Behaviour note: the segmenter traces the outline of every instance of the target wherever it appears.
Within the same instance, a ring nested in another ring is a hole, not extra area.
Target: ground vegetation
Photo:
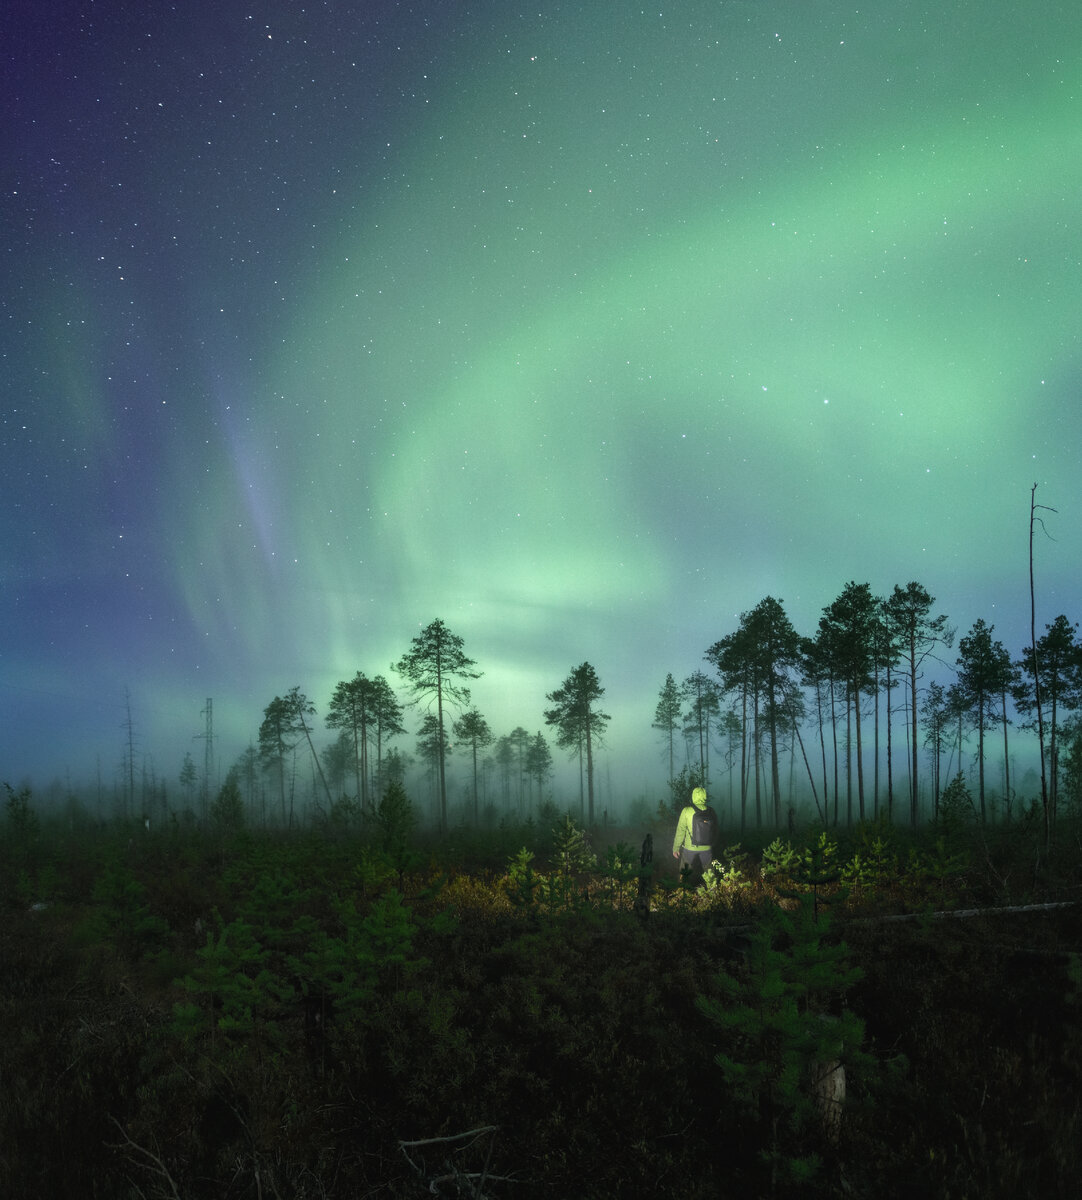
[[[727,836],[700,888],[692,889],[665,850],[675,817],[669,800],[641,827],[592,827],[544,805],[537,819],[421,834],[401,783],[388,787],[372,817],[263,830],[244,823],[236,780],[211,807],[212,819],[148,829],[140,822],[38,816],[32,793],[8,788],[0,853],[0,1192],[7,1197],[343,1197],[380,1196],[745,1197],[1074,1195],[1082,1162],[1082,928],[1078,817],[1063,815],[1054,854],[1041,853],[1043,825],[1037,806],[1009,827],[984,824],[962,775],[946,787],[940,821],[918,832],[879,822]]]

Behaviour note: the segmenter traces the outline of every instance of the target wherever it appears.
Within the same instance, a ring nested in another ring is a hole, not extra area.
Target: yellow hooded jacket
[[[682,810],[677,827],[673,845],[673,854],[678,855],[683,848],[692,852],[710,850],[711,846],[694,844],[692,840],[692,821],[695,810],[703,811],[708,807],[705,789],[700,787],[693,790],[692,797],[692,804],[687,806]]]

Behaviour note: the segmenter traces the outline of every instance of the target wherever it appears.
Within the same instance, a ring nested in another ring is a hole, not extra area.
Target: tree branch
[[[160,1177],[168,1184],[169,1194],[176,1200],[182,1200],[176,1183],[162,1160],[157,1154],[135,1142],[115,1117],[109,1114],[109,1119],[121,1133],[126,1147],[142,1156],[147,1161],[139,1162],[132,1153],[128,1156],[145,1169]]]
[[[494,1125],[486,1125],[454,1135],[413,1140],[399,1140],[399,1147],[407,1161],[422,1181],[426,1179],[425,1169],[409,1155],[409,1150],[430,1146],[457,1144],[457,1151],[461,1152],[473,1145],[483,1136],[496,1134],[499,1127]],[[453,1167],[446,1173],[435,1176],[428,1180],[428,1189],[431,1194],[438,1195],[440,1185],[446,1183],[465,1184],[470,1194],[479,1200],[483,1200],[484,1194],[481,1189],[486,1181],[507,1182],[517,1182],[513,1177],[490,1175],[489,1168],[495,1139],[489,1141],[483,1170],[479,1172],[462,1172]]]

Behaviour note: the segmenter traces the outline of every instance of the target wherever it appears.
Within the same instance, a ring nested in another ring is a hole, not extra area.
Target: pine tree
[[[781,1182],[801,1183],[815,1175],[819,1165],[817,1129],[832,1136],[840,1113],[816,1105],[815,1080],[826,1070],[839,1072],[847,1059],[859,1055],[864,1035],[863,1023],[840,1004],[845,993],[861,976],[861,970],[850,965],[847,945],[828,940],[829,922],[822,913],[817,920],[813,898],[802,894],[793,913],[771,906],[752,932],[744,967],[736,976],[722,970],[715,978],[715,994],[697,996],[697,1008],[722,1032],[722,1047],[715,1059],[731,1092],[750,1107],[749,1118],[767,1144],[762,1154],[769,1170],[772,1193]]]
[[[405,869],[409,855],[409,850],[415,822],[412,804],[402,784],[397,780],[388,784],[378,804],[376,817],[381,849],[400,871]]]
[[[1000,641],[991,639],[994,628],[978,618],[967,636],[961,639],[956,663],[958,671],[957,694],[966,714],[970,716],[979,736],[977,754],[979,811],[982,822],[986,819],[985,770],[985,734],[991,725],[1003,718],[997,708],[1014,678],[1010,657]]]
[[[278,781],[283,824],[292,825],[293,813],[291,791],[288,818],[286,807],[286,760],[297,744],[297,730],[289,703],[280,696],[276,696],[264,709],[264,718],[258,733],[259,756],[265,770],[274,774]]]
[[[865,818],[865,790],[863,765],[862,697],[873,688],[874,635],[879,603],[872,593],[869,585],[850,581],[836,600],[824,609],[819,623],[824,645],[832,654],[832,671],[836,679],[845,680],[847,707],[855,726],[855,744],[852,749],[855,760],[859,819]],[[852,796],[850,787],[847,805],[847,824],[852,824]]]
[[[191,805],[191,800],[198,777],[196,768],[190,752],[185,754],[178,780],[184,792],[189,808]]]
[[[235,833],[243,829],[245,822],[244,804],[236,776],[231,770],[216,798],[210,806],[208,815],[213,826],[221,833]]]
[[[597,861],[584,831],[577,825],[569,814],[565,814],[563,821],[553,829],[552,877],[547,881],[547,901],[553,909],[570,907],[576,895],[580,876],[595,869]]]
[[[600,685],[595,669],[590,663],[585,662],[572,671],[561,686],[545,697],[555,706],[545,711],[545,722],[557,728],[557,744],[562,748],[571,748],[581,756],[584,752],[588,803],[588,821],[592,826],[594,819],[594,775],[593,752],[595,744],[600,744],[610,717],[595,706],[606,690]]]
[[[168,922],[151,911],[145,887],[134,876],[128,866],[118,860],[108,863],[95,881],[92,894],[98,908],[93,921],[112,942],[117,945],[126,957],[133,958],[163,942],[168,932]]]
[[[903,652],[909,693],[910,753],[910,817],[913,828],[917,827],[918,809],[918,685],[923,664],[939,645],[952,647],[955,632],[947,624],[947,617],[942,614],[934,617],[930,615],[935,599],[919,582],[911,581],[903,588],[896,584],[885,605],[887,621]]]
[[[597,861],[584,831],[576,825],[570,814],[565,814],[563,822],[553,830],[554,843],[553,864],[558,872],[569,877],[595,869]]]
[[[652,727],[660,732],[665,745],[669,763],[668,778],[672,779],[675,772],[675,756],[676,734],[679,726],[682,704],[680,691],[671,673],[668,673],[659,694]]]
[[[533,868],[534,853],[524,846],[508,860],[507,885],[508,897],[513,905],[527,911],[531,911],[535,901],[537,890],[542,881]]]
[[[478,751],[491,744],[494,736],[485,718],[476,708],[471,708],[453,723],[453,731],[456,738],[470,746],[472,760],[472,816],[475,825],[478,821]]]
[[[1036,728],[1036,697],[1039,692],[1048,715],[1046,725],[1049,737],[1048,755],[1053,767],[1048,783],[1050,825],[1054,827],[1058,801],[1061,749],[1064,731],[1064,714],[1082,709],[1082,644],[1077,635],[1078,627],[1061,614],[1046,629],[1046,633],[1037,642],[1033,653],[1026,652],[1016,666],[1021,675],[1016,679],[1013,696],[1016,707],[1029,718],[1028,728]]]
[[[957,850],[967,831],[971,831],[977,821],[977,813],[970,790],[962,772],[958,772],[944,790],[940,800],[936,825],[949,849]]]
[[[355,781],[355,797],[363,812],[368,810],[368,770],[367,757],[373,683],[359,670],[351,680],[344,680],[337,683],[326,713],[325,723],[328,728],[341,730],[343,735],[349,739],[352,746],[352,765]]]
[[[268,951],[256,941],[252,927],[240,918],[225,924],[217,913],[217,931],[207,933],[205,945],[197,951],[197,964],[180,983],[192,997],[192,1002],[174,1004],[173,1031],[189,1036],[208,1032],[213,1046],[219,1036],[242,1039],[260,1031],[277,1041],[278,1029],[275,1020],[282,1006],[292,995],[291,988],[267,968]]]
[[[445,832],[447,827],[446,774],[445,764],[447,737],[444,709],[446,705],[467,707],[471,691],[456,680],[477,679],[481,673],[475,670],[475,661],[465,656],[463,639],[452,633],[442,620],[436,619],[412,640],[410,650],[392,667],[410,683],[415,703],[426,702],[434,704],[438,732],[437,737],[441,830]]]
[[[701,671],[696,671],[686,678],[680,687],[680,697],[689,703],[690,707],[684,715],[683,732],[690,751],[697,742],[698,770],[704,786],[709,788],[709,755],[713,722],[720,712],[719,690],[717,685]]]
[[[547,741],[541,732],[537,731],[536,735],[528,743],[526,755],[526,769],[528,776],[538,784],[538,801],[539,807],[543,802],[543,793],[545,781],[549,778],[552,770],[552,757]]]

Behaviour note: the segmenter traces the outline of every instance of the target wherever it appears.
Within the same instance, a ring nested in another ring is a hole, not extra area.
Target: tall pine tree
[[[594,820],[594,784],[593,755],[594,745],[600,743],[610,717],[595,706],[604,693],[594,668],[587,661],[572,671],[561,686],[546,696],[553,706],[545,712],[546,723],[557,728],[557,744],[564,748],[573,748],[585,758],[588,804],[588,821],[592,824]]]
[[[475,670],[476,662],[465,655],[463,638],[452,633],[442,620],[436,619],[412,640],[410,649],[392,668],[406,679],[412,691],[414,704],[424,702],[435,707],[441,831],[447,830],[446,776],[446,751],[445,706],[464,708],[469,705],[470,689],[458,681],[479,678],[482,673]]]

